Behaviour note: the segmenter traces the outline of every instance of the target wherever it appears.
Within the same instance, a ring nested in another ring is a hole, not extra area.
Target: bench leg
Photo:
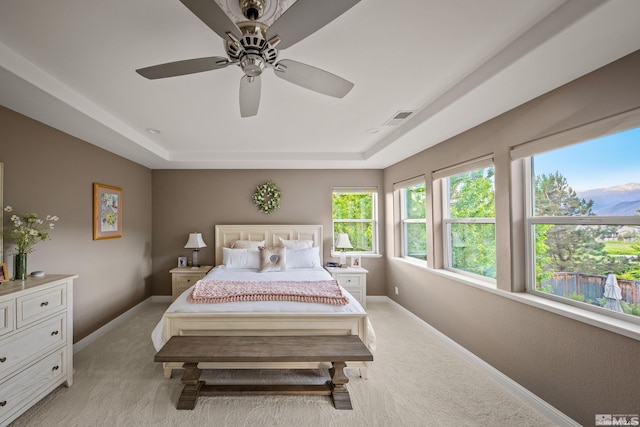
[[[173,369],[171,368],[169,368],[163,367],[163,372],[164,378],[169,379],[172,377],[172,373]]]
[[[195,408],[200,390],[204,383],[205,382],[199,380],[201,372],[197,363],[184,363],[184,372],[181,381],[184,385],[184,387],[177,404],[177,409],[187,409],[191,410]]]
[[[346,386],[349,380],[345,374],[343,369],[347,366],[345,362],[332,362],[332,367],[329,371],[331,375],[331,386],[332,390],[331,395],[336,409],[352,409],[351,399]]]

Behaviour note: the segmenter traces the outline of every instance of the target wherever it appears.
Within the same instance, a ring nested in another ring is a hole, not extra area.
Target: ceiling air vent
[[[410,117],[414,112],[415,111],[398,111],[398,112],[394,114],[394,116],[383,124],[383,126],[396,126],[400,124]]]

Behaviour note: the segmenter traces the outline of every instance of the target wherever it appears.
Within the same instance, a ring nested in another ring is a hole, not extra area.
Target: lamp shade
[[[336,242],[335,247],[339,249],[343,249],[347,248],[351,249],[353,247],[350,241],[349,236],[347,233],[339,233]]]
[[[205,242],[203,240],[201,233],[197,233],[193,232],[195,233],[190,233],[188,240],[184,247],[187,248],[202,248],[207,246]]]

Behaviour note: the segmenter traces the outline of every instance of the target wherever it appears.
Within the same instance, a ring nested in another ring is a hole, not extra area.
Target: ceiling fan
[[[269,26],[259,21],[264,11],[266,0],[239,0],[241,11],[248,20],[234,23],[220,6],[213,0],[180,0],[185,6],[224,40],[228,58],[216,56],[185,60],[161,64],[135,70],[141,75],[149,79],[156,79],[183,75],[219,69],[232,65],[238,65],[244,73],[240,82],[240,111],[242,117],[256,116],[259,107],[261,91],[261,75],[265,68],[273,68],[276,76],[292,83],[316,92],[339,98],[343,97],[353,88],[353,83],[326,71],[296,61],[285,59],[276,62],[278,54],[277,45],[280,50],[291,46],[318,30],[344,13],[361,0],[297,0]]]

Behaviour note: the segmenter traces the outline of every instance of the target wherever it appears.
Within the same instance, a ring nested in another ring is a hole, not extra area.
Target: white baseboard
[[[380,297],[367,297],[367,300],[382,301],[386,301],[396,308],[410,315],[418,321],[437,337],[452,348],[466,360],[484,372],[511,393],[515,395],[545,416],[552,423],[559,426],[581,427],[575,421],[536,395],[472,353],[399,304],[385,296]]]
[[[147,304],[152,303],[152,297],[150,297],[130,309],[114,319],[84,338],[77,342],[73,346],[73,353],[75,354],[106,334],[117,326],[125,322],[138,311]]]

